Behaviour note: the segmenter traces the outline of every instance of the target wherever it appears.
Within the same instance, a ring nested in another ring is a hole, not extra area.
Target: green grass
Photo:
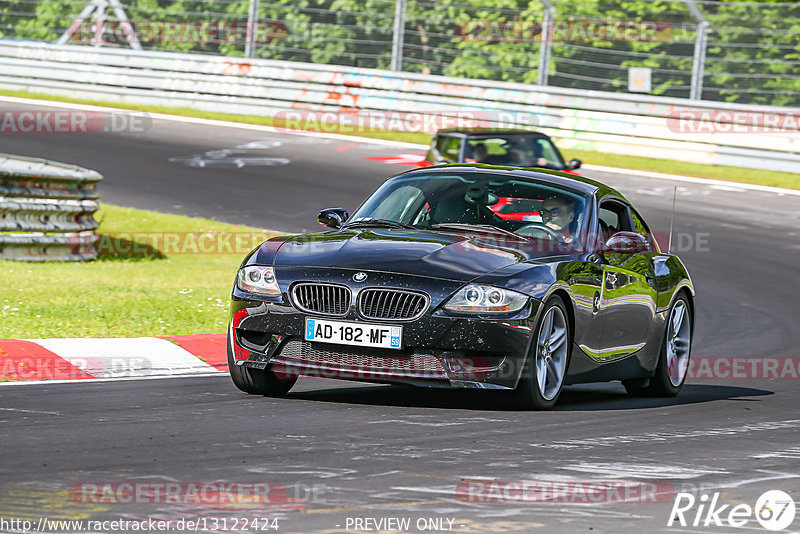
[[[701,165],[692,163],[652,158],[625,156],[577,150],[569,150],[568,160],[574,157],[591,164],[635,170],[640,170],[737,182],[792,189],[800,189],[800,174],[713,165]]]
[[[78,263],[29,263],[0,261],[0,338],[97,337],[122,337],[208,333],[221,333],[225,331],[230,290],[240,261],[249,249],[273,234],[258,229],[222,223],[206,219],[164,214],[103,204],[97,215],[100,224],[102,255],[97,261]],[[244,239],[239,249],[223,254],[192,253],[187,231],[194,237],[210,232],[222,237],[232,231]],[[172,246],[166,254],[164,245],[153,247],[153,235],[178,235],[185,247]],[[135,248],[126,240],[132,240],[139,244]]]
[[[564,153],[566,159],[579,158],[585,163],[635,170],[641,170],[737,182],[796,189],[800,189],[800,174],[796,173],[769,171],[713,165],[698,164],[651,158],[620,155],[579,150],[569,150]],[[0,90],[1,95],[94,105],[109,106],[125,109],[254,124],[279,127],[284,126],[284,121],[265,117],[201,111],[189,108],[141,105],[119,102],[72,98],[20,91]],[[376,131],[362,131],[351,134],[363,137],[376,138],[428,145],[431,138],[429,134],[410,132]]]

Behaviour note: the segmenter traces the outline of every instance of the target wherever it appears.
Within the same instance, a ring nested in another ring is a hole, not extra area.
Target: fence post
[[[554,6],[550,0],[540,0],[545,9],[544,14],[541,37],[542,41],[540,51],[538,73],[538,85],[545,86],[548,84],[548,70],[551,53],[552,38],[555,15],[555,10]]]
[[[123,6],[118,0],[90,0],[78,16],[73,21],[56,42],[57,46],[67,44],[74,35],[81,30],[81,26],[85,21],[93,15],[96,22],[96,26],[95,35],[92,39],[92,44],[102,46],[102,36],[105,29],[106,9],[111,7],[130,46],[136,50],[143,50],[137,38],[135,28],[128,19]],[[94,43],[95,37],[100,37],[100,43]]]
[[[390,68],[394,71],[402,71],[403,45],[404,37],[406,6],[407,0],[396,0],[393,35],[392,47],[391,64]]]
[[[709,24],[705,17],[696,4],[694,0],[682,0],[686,5],[694,18],[697,25],[696,31],[691,82],[690,95],[690,100],[702,100],[705,60],[706,62],[707,37]]]
[[[245,46],[245,58],[254,58],[257,31],[259,3],[259,0],[249,0],[248,21]]]

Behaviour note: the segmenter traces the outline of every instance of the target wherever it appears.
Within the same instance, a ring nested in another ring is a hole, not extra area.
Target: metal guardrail
[[[97,257],[95,246],[98,236],[94,231],[99,226],[93,215],[98,209],[96,185],[102,178],[99,173],[79,167],[40,159],[0,154],[0,233],[0,259],[27,261],[77,261],[90,260]]]
[[[683,161],[800,173],[800,134],[796,109],[762,106],[741,106],[734,104],[548,87],[304,63],[185,54],[0,41],[0,88],[17,89],[82,98],[192,108],[209,111],[267,116],[298,109],[339,112],[370,111],[442,114],[470,111],[484,112],[489,116],[503,115],[503,124],[536,128],[556,138],[561,147]],[[746,131],[754,115],[793,116],[779,132],[720,133],[715,121],[740,125]],[[695,117],[693,130],[676,130],[675,113],[685,112]]]

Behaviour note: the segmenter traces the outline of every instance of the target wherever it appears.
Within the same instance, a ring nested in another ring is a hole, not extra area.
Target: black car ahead
[[[661,252],[641,216],[620,193],[598,182],[561,173],[475,165],[449,165],[412,170],[388,179],[350,216],[340,208],[322,210],[318,220],[331,230],[319,233],[272,238],[254,250],[242,261],[233,290],[228,349],[230,372],[236,386],[251,394],[280,395],[287,393],[299,375],[424,386],[508,390],[509,402],[541,410],[555,405],[564,384],[621,380],[631,395],[676,395],[683,385],[691,351],[694,288],[685,267],[676,256]],[[502,219],[490,209],[493,203],[509,197],[541,202],[542,222]]]
[[[572,159],[567,163],[550,137],[542,133],[525,130],[496,130],[481,128],[441,129],[433,137],[423,165],[467,163],[522,167],[537,167],[577,174],[573,172],[583,164],[579,159]]]

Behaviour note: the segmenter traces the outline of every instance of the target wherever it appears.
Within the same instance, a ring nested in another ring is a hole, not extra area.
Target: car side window
[[[561,165],[563,162],[557,153],[553,144],[549,140],[545,139],[538,139],[536,142],[538,146],[537,151],[540,156],[543,157],[550,162]]]
[[[440,139],[437,149],[440,155],[450,163],[457,163],[459,160],[459,155],[461,143],[461,137],[443,136]]]
[[[603,243],[614,234],[621,231],[634,231],[630,215],[630,211],[626,205],[618,201],[610,200],[605,200],[600,204],[598,216],[600,239]]]
[[[437,157],[439,139],[435,138],[432,141],[428,151],[426,155],[426,161],[433,163],[435,163],[438,158]]]

